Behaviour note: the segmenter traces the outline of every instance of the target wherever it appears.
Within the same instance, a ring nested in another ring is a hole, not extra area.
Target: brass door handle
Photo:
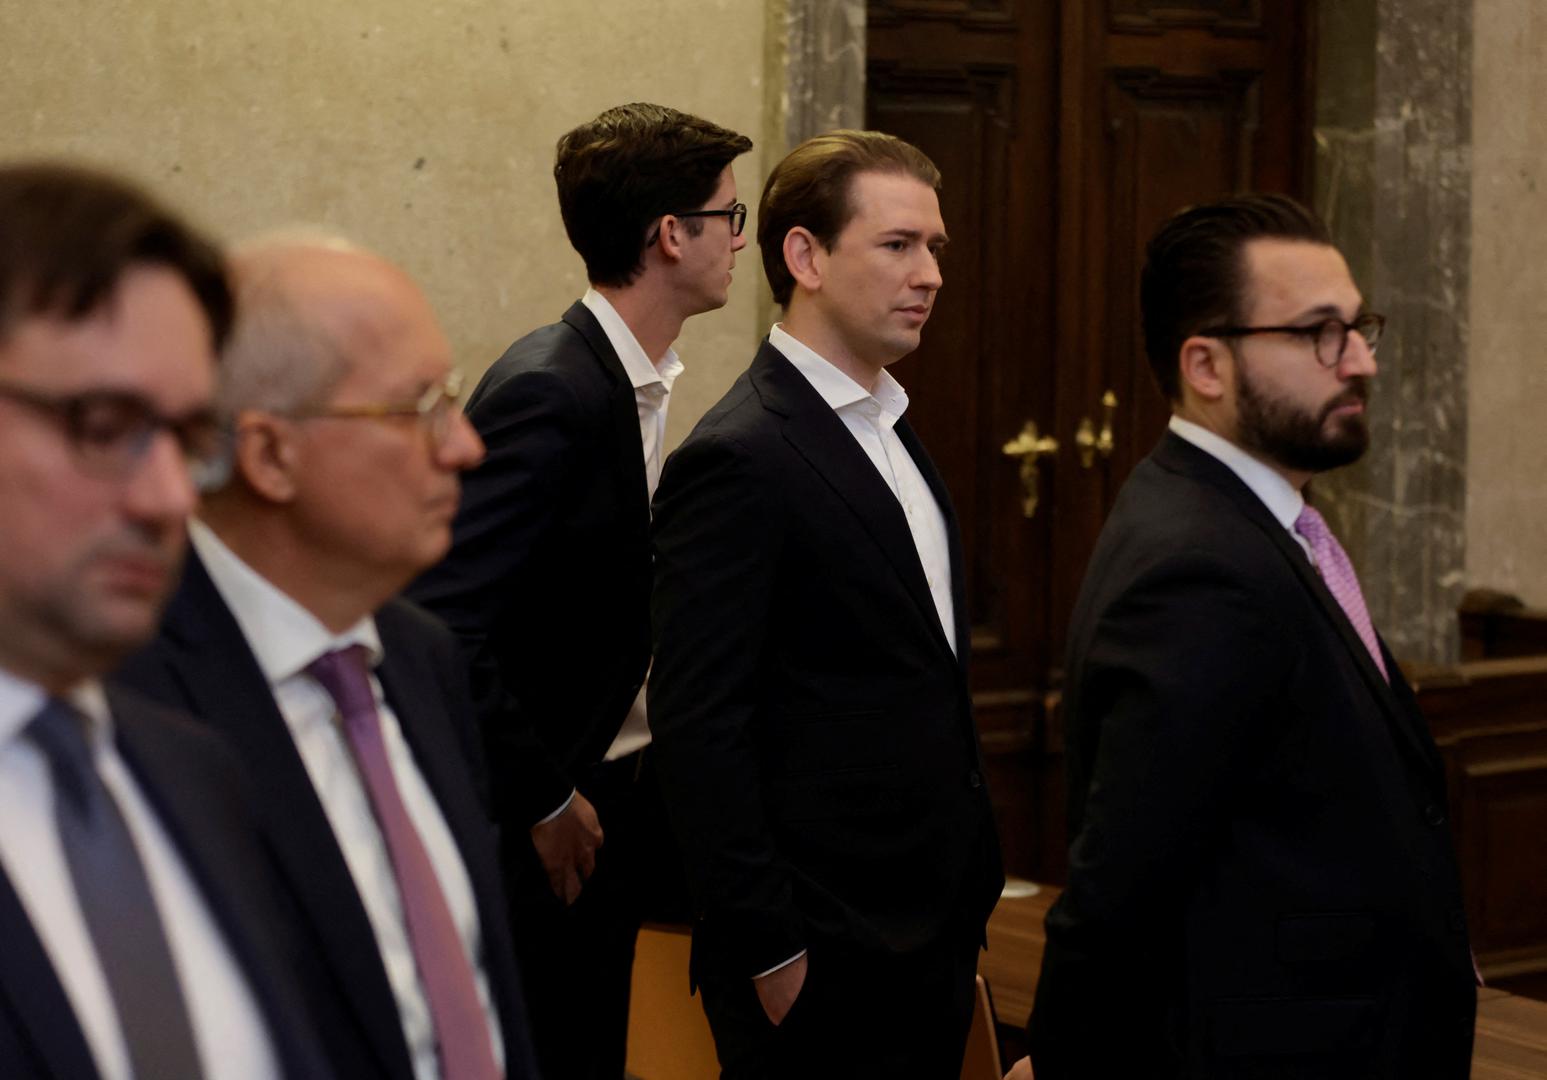
[[[1079,450],[1082,467],[1089,469],[1094,465],[1095,456],[1099,454],[1104,460],[1110,458],[1115,446],[1113,421],[1117,400],[1113,391],[1107,390],[1101,400],[1103,411],[1102,425],[1098,434],[1090,417],[1082,418],[1075,436],[1075,441]]]
[[[1006,456],[1020,459],[1019,473],[1022,486],[1022,505],[1024,517],[1030,518],[1035,515],[1040,496],[1037,464],[1040,458],[1056,455],[1059,448],[1058,440],[1050,436],[1039,436],[1034,422],[1028,420],[1015,438],[1004,444],[1002,451]]]

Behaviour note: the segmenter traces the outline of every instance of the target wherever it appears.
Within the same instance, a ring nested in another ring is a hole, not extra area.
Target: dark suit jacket
[[[694,973],[749,977],[786,959],[818,933],[877,950],[905,952],[931,941],[954,921],[979,933],[1003,883],[965,672],[969,646],[957,527],[942,480],[905,420],[896,429],[945,513],[950,540],[956,626],[942,628],[901,505],[843,423],[797,370],[765,341],[754,362],[667,463],[655,504],[655,660],[648,709],[663,789],[688,866],[698,919],[693,940]]]
[[[157,640],[127,663],[119,677],[152,697],[192,713],[228,739],[261,792],[270,840],[329,991],[317,1003],[319,1024],[341,1075],[411,1080],[411,1065],[400,1019],[369,920],[325,812],[267,682],[236,621],[196,554],[192,553]],[[385,655],[377,674],[416,761],[454,836],[472,884],[483,936],[483,961],[501,1021],[510,1077],[535,1076],[491,826],[477,797],[470,753],[477,752],[465,682],[453,639],[438,622],[407,602],[393,600],[375,615]]]
[[[598,321],[579,301],[557,322],[517,340],[488,371],[468,401],[467,414],[488,447],[486,460],[465,476],[451,553],[410,587],[408,594],[445,620],[457,635],[470,662],[474,696],[488,750],[495,806],[512,844],[563,802],[587,768],[600,760],[622,725],[649,666],[649,506],[634,389]]]
[[[119,750],[200,889],[247,979],[269,1028],[279,1060],[288,1078],[324,1078],[335,1074],[326,1066],[295,967],[303,952],[295,927],[280,899],[276,872],[262,844],[248,789],[229,750],[205,730],[131,692],[110,685],[106,688]],[[88,1044],[63,987],[9,879],[0,871],[0,1075],[10,1080],[91,1080],[99,1075]]]
[[[1029,1033],[1038,1078],[1107,1077],[1467,1077],[1476,997],[1439,757],[1400,670],[1387,652],[1388,684],[1302,550],[1253,493],[1221,462],[1169,432],[1126,483],[1098,542],[1072,619],[1065,696],[1072,843],[1069,886],[1048,915],[1046,951]]]

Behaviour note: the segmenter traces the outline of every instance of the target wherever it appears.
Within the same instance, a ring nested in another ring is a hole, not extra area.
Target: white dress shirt
[[[383,650],[373,618],[367,617],[342,634],[333,635],[310,613],[248,566],[200,521],[190,522],[190,539],[263,671],[313,784],[366,910],[398,1009],[417,1080],[438,1080],[440,1074],[433,1023],[414,958],[389,852],[338,717],[336,703],[305,668],[327,652],[358,644],[366,648],[372,670],[382,661]],[[454,839],[373,673],[370,679],[391,769],[404,805],[429,856],[473,970],[497,1062],[504,1065],[501,1031],[482,961],[481,928],[472,886]]]
[[[1303,493],[1276,471],[1235,444],[1197,424],[1174,415],[1169,420],[1169,429],[1179,437],[1214,457],[1232,471],[1263,503],[1272,515],[1289,533],[1314,564],[1309,542],[1293,528],[1305,504]]]
[[[769,334],[769,343],[781,352],[831,407],[856,440],[902,506],[947,641],[955,653],[956,644],[948,533],[944,515],[916,464],[894,430],[909,404],[907,393],[884,368],[873,392],[869,391],[775,323]]]
[[[119,808],[138,851],[165,931],[205,1076],[213,1080],[269,1080],[282,1074],[266,1021],[214,915],[136,779],[116,749],[107,701],[99,683],[91,682],[76,689],[69,698],[88,720],[87,735],[99,776]],[[132,1075],[127,1046],[101,963],[83,917],[55,822],[53,780],[46,756],[24,732],[47,698],[43,689],[0,669],[0,866],[13,886],[63,986],[103,1080],[130,1080]]]
[[[647,483],[647,498],[653,498],[661,475],[663,447],[671,387],[685,368],[674,350],[669,348],[657,364],[648,357],[628,326],[606,298],[589,288],[581,300],[597,319],[621,362],[635,392]],[[603,757],[610,762],[648,746],[651,738],[646,717],[646,690],[642,685],[618,734]]]

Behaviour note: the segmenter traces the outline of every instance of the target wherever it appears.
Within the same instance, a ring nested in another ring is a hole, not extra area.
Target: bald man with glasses
[[[157,641],[129,662],[121,676],[146,694],[194,714],[234,743],[266,800],[274,845],[291,897],[332,986],[331,1010],[318,1021],[342,1076],[402,1080],[489,1080],[536,1076],[485,795],[472,709],[454,639],[442,624],[396,595],[407,581],[445,554],[459,497],[459,474],[481,461],[484,446],[460,411],[450,347],[423,293],[399,268],[337,239],[276,236],[238,249],[232,258],[241,317],[225,353],[218,408],[231,433],[231,475],[208,495],[191,530],[192,554]]]

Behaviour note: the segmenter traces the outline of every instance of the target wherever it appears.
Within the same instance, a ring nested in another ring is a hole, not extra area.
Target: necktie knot
[[[306,672],[316,679],[333,700],[346,721],[366,713],[375,714],[375,697],[370,683],[366,647],[357,643],[322,655],[307,666]]]
[[[27,733],[47,759],[56,788],[63,793],[80,809],[85,809],[95,788],[90,779],[95,768],[85,728],[85,719],[71,704],[51,696],[27,726]]]
[[[1310,543],[1314,552],[1320,545],[1324,545],[1333,537],[1323,515],[1313,507],[1308,504],[1303,507],[1294,524],[1294,529]]]

